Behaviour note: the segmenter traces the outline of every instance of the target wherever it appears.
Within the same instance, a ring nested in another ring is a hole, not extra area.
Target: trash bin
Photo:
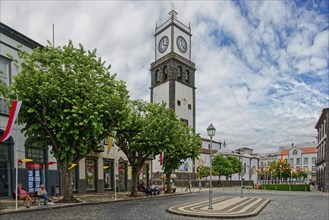
[[[54,188],[54,196],[59,196],[60,194],[60,189],[59,185],[55,185]]]

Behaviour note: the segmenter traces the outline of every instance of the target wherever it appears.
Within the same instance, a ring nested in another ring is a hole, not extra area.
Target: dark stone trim
[[[79,179],[78,182],[78,187],[77,187],[79,195],[80,194],[85,194],[87,192],[86,187],[86,181],[88,180],[84,179]]]
[[[196,101],[195,90],[197,89],[193,88],[193,107],[192,105],[193,111],[193,127],[195,131],[196,129]]]
[[[14,47],[14,46],[11,45],[6,43],[6,42],[0,40],[0,44],[2,44],[16,51],[19,51],[19,49]],[[8,59],[8,58],[7,57],[7,59]]]
[[[32,49],[36,48],[37,47],[43,48],[44,46],[28,37],[24,35],[10,27],[1,22],[0,23],[0,33],[5,35],[14,40]]]
[[[170,80],[169,83],[169,108],[173,109],[175,112],[175,82],[174,80]]]
[[[97,184],[96,188],[98,193],[102,193],[105,192],[104,185],[104,180],[102,179],[97,179],[97,183],[95,184]]]

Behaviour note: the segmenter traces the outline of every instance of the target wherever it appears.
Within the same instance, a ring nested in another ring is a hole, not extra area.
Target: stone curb
[[[0,210],[0,216],[4,214],[18,213],[27,212],[40,211],[44,211],[52,209],[58,209],[67,207],[78,206],[84,206],[102,204],[118,202],[129,201],[140,200],[149,199],[153,199],[155,200],[160,199],[164,197],[174,196],[185,195],[185,193],[176,193],[174,194],[165,194],[156,196],[152,196],[132,197],[126,196],[119,198],[116,200],[113,198],[106,201],[107,200],[99,201],[93,201],[89,202],[87,201],[83,201],[80,203],[55,203],[55,205],[42,206],[44,207],[42,208],[18,209],[17,211],[14,207],[14,209],[8,209]],[[77,197],[75,198],[82,199],[78,197]]]

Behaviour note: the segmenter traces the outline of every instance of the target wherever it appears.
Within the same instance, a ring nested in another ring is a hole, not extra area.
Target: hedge
[[[273,190],[288,191],[305,191],[305,187],[306,187],[306,191],[310,191],[310,186],[306,184],[305,185],[301,184],[289,185],[291,184],[262,184],[259,189]]]

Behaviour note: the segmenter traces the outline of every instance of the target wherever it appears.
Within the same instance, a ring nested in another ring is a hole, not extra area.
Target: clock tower
[[[165,102],[169,108],[173,109],[178,117],[192,127],[195,128],[195,65],[191,60],[191,28],[184,25],[184,24],[177,20],[177,13],[173,9],[169,14],[169,19],[155,29],[155,61],[151,65],[151,103],[158,103]]]

